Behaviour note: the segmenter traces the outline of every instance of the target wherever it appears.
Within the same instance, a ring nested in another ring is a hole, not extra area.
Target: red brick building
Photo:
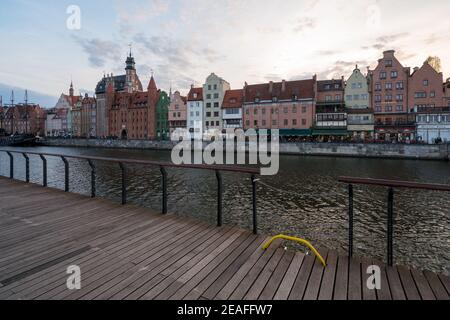
[[[152,75],[146,91],[142,92],[117,92],[111,82],[106,89],[106,105],[109,112],[109,131],[110,135],[124,139],[152,139],[156,138],[156,107],[160,94]]]
[[[17,104],[12,107],[8,107],[4,113],[3,127],[6,132],[10,134],[24,134],[45,135],[45,112],[39,105],[35,104]]]
[[[450,109],[450,79],[449,77],[446,81],[443,86],[443,106],[445,107],[449,107]]]
[[[375,137],[381,139],[398,139],[413,138],[415,127],[415,120],[413,114],[409,114],[408,95],[408,83],[410,76],[410,68],[403,67],[399,61],[395,56],[395,51],[392,50],[383,52],[383,58],[379,59],[377,67],[373,70],[369,70],[369,75],[370,83],[369,87],[375,116]]]
[[[442,106],[444,95],[443,89],[441,91],[443,80],[443,74],[438,72],[425,61],[421,68],[415,68],[414,71],[410,77],[408,85],[408,100],[409,110],[412,112],[421,109],[433,108]]]

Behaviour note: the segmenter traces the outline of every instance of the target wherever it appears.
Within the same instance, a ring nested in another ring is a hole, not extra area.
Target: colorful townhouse
[[[204,128],[203,124],[204,124],[203,118],[204,112],[203,89],[202,87],[196,88],[192,85],[187,97],[187,127],[191,133],[191,137],[199,140],[202,139]]]
[[[171,134],[177,129],[187,129],[187,97],[182,96],[179,91],[177,91],[170,95],[170,103],[168,113],[169,129]]]
[[[370,90],[375,118],[375,138],[383,140],[393,140],[402,141],[414,139],[415,125],[414,114],[409,113],[408,96],[408,84],[410,76],[410,68],[404,67],[395,56],[395,50],[390,50],[383,53],[383,58],[379,59],[377,67],[373,70],[369,70]]]
[[[212,133],[222,130],[222,106],[225,93],[228,90],[230,90],[230,84],[226,81],[218,76],[212,72],[207,78],[205,83],[203,87],[204,109],[203,118],[205,131]]]
[[[347,130],[350,135],[357,139],[363,140],[367,138],[373,138],[374,132],[374,112],[371,106],[369,91],[369,83],[368,79],[360,70],[357,65],[346,82],[345,87],[345,104],[347,111]]]
[[[280,136],[309,136],[311,132],[310,128],[314,125],[315,105],[315,95],[316,77],[306,80],[274,82],[250,85],[245,84],[243,92],[243,125],[245,130],[250,129],[280,129]]]
[[[344,77],[338,80],[324,80],[316,82],[316,94],[315,123],[312,134],[315,136],[348,136],[347,127],[347,115],[344,98]]]
[[[443,79],[443,75],[441,72],[437,72],[426,60],[420,68],[415,68],[408,81],[408,103],[410,112],[417,112],[418,110],[439,107],[443,106],[444,93],[442,89]]]
[[[13,104],[8,107],[4,112],[3,121],[3,128],[7,134],[32,134],[42,136],[45,134],[45,110],[36,104],[28,103],[24,104]]]
[[[170,99],[168,94],[164,91],[158,90],[159,97],[156,106],[155,114],[156,120],[156,140],[170,140],[169,117],[169,113]]]
[[[238,89],[236,90],[227,90],[225,94],[222,106],[222,115],[223,121],[222,119],[224,129],[243,129],[243,119],[242,110],[244,95],[244,89]]]

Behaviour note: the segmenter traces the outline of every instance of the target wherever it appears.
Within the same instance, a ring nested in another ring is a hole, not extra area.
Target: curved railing
[[[28,184],[30,181],[30,160],[29,155],[35,155],[40,157],[43,164],[42,183],[44,187],[48,187],[47,174],[47,157],[56,157],[61,159],[64,164],[65,185],[64,190],[69,193],[70,188],[70,182],[69,175],[70,165],[68,159],[75,159],[87,161],[91,169],[91,198],[96,197],[96,167],[94,161],[103,162],[110,162],[117,163],[121,169],[122,179],[122,203],[124,206],[127,202],[127,174],[126,165],[136,165],[158,167],[161,173],[162,189],[162,214],[167,214],[168,210],[167,201],[168,201],[167,190],[167,173],[166,168],[195,169],[215,172],[217,183],[217,225],[222,227],[222,197],[223,191],[222,172],[231,172],[251,175],[252,191],[252,205],[253,233],[257,235],[257,203],[256,184],[258,180],[256,177],[260,175],[260,168],[255,168],[241,167],[225,165],[201,165],[191,164],[181,165],[165,162],[119,158],[102,157],[94,156],[69,155],[50,153],[19,151],[8,149],[0,149],[0,152],[5,152],[9,157],[10,172],[9,178],[14,180],[14,158],[13,154],[21,154],[25,159],[25,179]]]

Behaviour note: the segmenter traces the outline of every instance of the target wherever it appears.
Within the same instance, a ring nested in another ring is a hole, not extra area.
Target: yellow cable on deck
[[[324,259],[320,254],[312,245],[309,241],[299,238],[283,235],[277,235],[268,241],[263,247],[265,251],[272,243],[274,241],[277,239],[282,239],[296,242],[307,246],[315,255],[320,261],[323,265],[325,267],[326,267],[326,263]]]

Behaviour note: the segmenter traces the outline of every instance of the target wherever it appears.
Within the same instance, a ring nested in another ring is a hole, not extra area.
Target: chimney
[[[284,80],[282,80],[282,91],[283,93],[286,89],[286,81]]]
[[[414,67],[413,71],[414,69],[414,73],[415,72],[419,70],[419,67]]]
[[[269,93],[271,93],[272,95],[273,91],[273,81],[270,81],[269,84]]]

